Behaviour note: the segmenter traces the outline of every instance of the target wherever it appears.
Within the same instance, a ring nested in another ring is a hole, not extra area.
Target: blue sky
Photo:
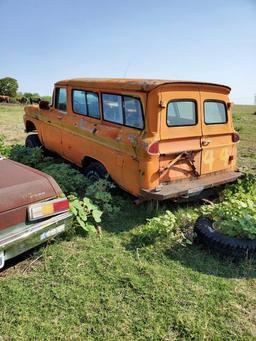
[[[196,80],[223,83],[232,87],[232,99],[237,103],[253,103],[253,98],[256,93],[256,0],[141,0],[111,0],[105,1],[93,0],[0,0],[0,78],[7,76],[17,78],[21,91],[38,92],[42,95],[51,94],[53,83],[61,79],[86,76],[91,77],[118,77]]]

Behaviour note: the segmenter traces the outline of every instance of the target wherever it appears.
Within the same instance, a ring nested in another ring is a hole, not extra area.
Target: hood
[[[52,177],[42,172],[11,160],[7,159],[0,159],[0,213],[15,209],[46,199],[58,196],[63,192]]]

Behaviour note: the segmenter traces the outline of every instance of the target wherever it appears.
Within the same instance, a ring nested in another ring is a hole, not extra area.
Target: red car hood
[[[6,159],[0,159],[0,213],[26,206],[33,203],[60,195],[62,192],[60,188],[52,177],[37,170],[16,162]]]

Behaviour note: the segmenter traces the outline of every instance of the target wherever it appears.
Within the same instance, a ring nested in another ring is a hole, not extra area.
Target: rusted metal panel
[[[236,144],[232,138],[234,132],[231,113],[228,108],[229,121],[223,125],[215,125],[211,128],[204,128],[204,104],[203,95],[207,99],[220,100],[229,108],[230,101],[227,95],[230,91],[229,87],[217,84],[189,81],[185,81],[134,79],[100,79],[79,78],[56,82],[55,86],[67,88],[67,110],[64,115],[53,105],[49,111],[33,107],[26,107],[24,121],[35,125],[41,142],[48,149],[57,153],[68,160],[81,167],[86,167],[86,159],[96,160],[103,165],[113,180],[122,188],[136,196],[141,196],[141,189],[148,192],[167,183],[175,183],[182,180],[186,181],[192,180],[194,176],[213,174],[220,171],[231,172],[236,171]],[[104,120],[104,108],[100,94],[104,92],[139,98],[141,102],[143,110],[145,129],[141,130]],[[169,126],[167,120],[168,102],[176,100],[187,100],[192,100],[195,104],[195,113],[197,119],[194,125],[185,125]],[[72,102],[72,92],[74,88],[97,93],[99,98],[99,106],[100,118],[95,118],[78,114],[73,111]],[[158,143],[158,151],[151,153],[149,147]]]
[[[183,180],[164,185],[156,191],[151,191],[143,189],[141,191],[142,196],[147,199],[163,200],[183,196],[190,196],[195,194],[200,193],[205,189],[214,187],[235,181],[235,180],[244,174],[240,172],[234,172],[230,171],[228,172],[224,172],[203,176],[199,178],[195,178],[191,180]]]

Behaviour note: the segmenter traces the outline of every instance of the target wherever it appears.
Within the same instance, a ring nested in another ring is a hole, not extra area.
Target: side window
[[[106,121],[115,122],[113,123],[123,124],[123,119],[122,102],[122,98],[120,95],[104,94],[102,95],[103,105],[103,112],[104,118]]]
[[[196,102],[191,100],[178,100],[176,101],[171,101],[168,103],[167,110],[167,124],[169,127],[182,126],[190,126],[195,125],[197,124],[196,107]]]
[[[87,92],[87,97],[86,95],[87,100],[87,104],[88,116],[95,118],[100,118],[99,103],[99,99],[97,93]]]
[[[212,101],[205,101],[204,103],[204,107],[205,123],[208,124],[223,124],[227,122],[227,117],[226,106],[224,102]]]
[[[56,88],[55,93],[55,107],[56,109],[61,111],[66,112],[67,108],[67,92],[66,88]]]
[[[83,90],[73,90],[72,95],[72,102],[73,112],[95,118],[100,118],[99,103],[99,101],[98,94],[92,92],[88,92]]]
[[[80,114],[87,115],[86,95],[85,91],[75,90],[73,90],[72,102],[73,110],[76,113]]]
[[[142,113],[141,103],[138,99],[131,97],[125,96],[123,97],[124,101],[125,126],[134,127],[142,130],[144,125]]]

